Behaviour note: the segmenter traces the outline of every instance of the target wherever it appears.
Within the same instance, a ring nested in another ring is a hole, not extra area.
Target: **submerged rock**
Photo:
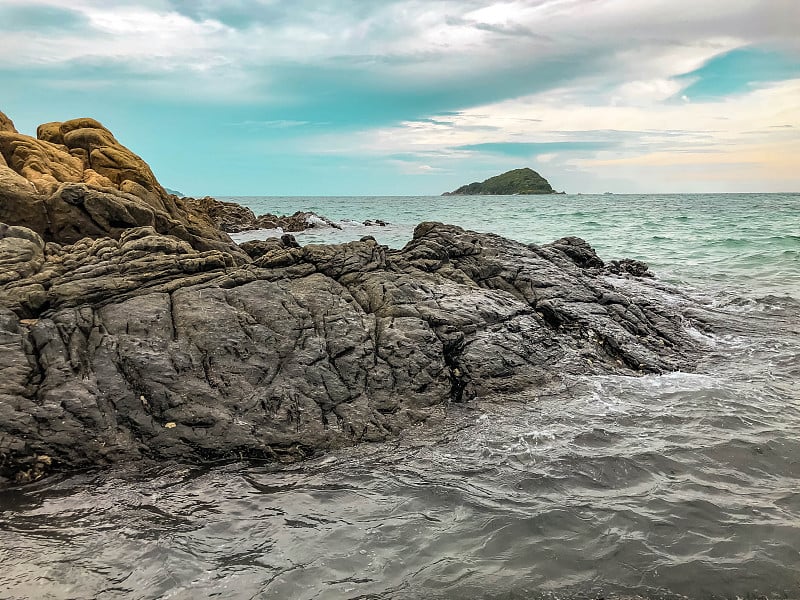
[[[253,263],[239,266],[224,251],[203,251],[151,227],[130,229],[117,239],[103,238],[66,245],[46,243],[34,232],[17,226],[1,229],[0,258],[4,272],[16,274],[0,281],[0,473],[7,478],[30,479],[57,470],[153,459],[202,460],[252,458],[297,460],[337,446],[390,439],[408,427],[441,415],[445,405],[551,386],[566,374],[599,373],[641,374],[691,368],[697,348],[676,308],[632,289],[647,289],[648,280],[631,289],[611,284],[604,265],[588,244],[574,237],[539,247],[436,223],[422,223],[405,249],[392,251],[369,238],[341,245],[293,247],[290,241],[248,246]]]

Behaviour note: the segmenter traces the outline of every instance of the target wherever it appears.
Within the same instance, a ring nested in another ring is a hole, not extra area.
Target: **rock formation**
[[[210,216],[218,228],[227,233],[237,233],[245,231],[261,229],[280,229],[286,232],[294,233],[317,227],[328,227],[336,229],[342,229],[339,225],[327,218],[308,211],[298,211],[288,216],[279,216],[268,213],[257,217],[251,209],[242,206],[236,203],[221,201],[210,197],[206,197],[192,201],[199,211]]]
[[[130,227],[152,226],[157,232],[175,236],[199,250],[217,250],[227,252],[242,262],[247,258],[224,232],[220,231],[208,217],[188,200],[169,195],[158,182],[147,164],[139,157],[119,143],[109,131],[93,119],[76,119],[60,123],[47,123],[38,128],[36,138],[17,133],[10,119],[0,112],[0,221],[10,225],[21,225],[36,231],[47,243],[72,244],[85,237],[108,236],[117,239]]]
[[[552,194],[557,193],[543,177],[535,171],[529,168],[522,168],[509,171],[490,178],[482,182],[475,182],[460,187],[452,192],[445,192],[442,196],[459,195],[523,195]]]
[[[550,385],[566,373],[645,373],[690,368],[696,348],[676,311],[649,298],[639,287],[615,286],[605,280],[605,266],[586,243],[571,237],[540,248],[440,224],[424,222],[404,250],[390,251],[370,238],[337,246],[310,245],[299,249],[276,241],[250,265],[235,267],[225,252],[196,250],[187,243],[149,228],[128,229],[118,240],[103,238],[63,246],[45,243],[36,233],[21,227],[4,227],[0,244],[0,262],[6,275],[0,286],[0,472],[6,477],[24,480],[54,470],[150,459],[198,460],[236,458],[298,459],[347,443],[384,440],[436,414],[444,404]]]
[[[0,479],[30,481],[54,471],[134,461],[262,458],[294,461],[331,448],[361,441],[381,441],[441,413],[442,406],[552,386],[567,374],[639,374],[691,368],[698,351],[676,303],[657,300],[664,295],[641,261],[621,261],[606,265],[583,240],[568,237],[544,246],[523,244],[438,223],[421,223],[403,250],[389,250],[370,237],[348,244],[299,246],[292,236],[235,246],[197,201],[182,201],[165,193],[145,164],[121,147],[98,123],[85,119],[41,127],[38,141],[18,135],[6,118],[0,119],[3,166],[0,173],[0,357]]]

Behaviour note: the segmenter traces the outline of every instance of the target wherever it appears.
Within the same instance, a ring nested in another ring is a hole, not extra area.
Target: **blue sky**
[[[573,192],[645,192],[800,191],[800,2],[793,0],[537,0],[493,2],[470,0],[293,0],[0,0],[0,109],[13,119],[21,132],[33,134],[38,123],[84,116],[98,118],[124,143],[148,161],[164,185],[194,195],[433,195],[516,167],[531,166],[558,188]]]

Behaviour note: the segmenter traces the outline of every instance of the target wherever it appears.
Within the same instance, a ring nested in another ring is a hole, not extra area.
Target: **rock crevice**
[[[37,472],[151,458],[190,460],[241,458],[301,459],[312,453],[355,442],[385,440],[412,425],[439,416],[446,404],[551,385],[567,374],[602,373],[636,374],[690,368],[698,347],[684,329],[680,313],[641,294],[650,280],[630,289],[611,283],[608,270],[587,244],[557,242],[539,248],[434,222],[419,225],[413,239],[403,250],[390,250],[369,239],[336,246],[274,247],[252,264],[236,265],[223,252],[194,250],[189,244],[146,227],[128,230],[117,240],[101,238],[69,246],[45,245],[32,231],[8,226],[3,242],[14,241],[15,252],[0,252],[0,259],[23,276],[0,286],[0,358],[4,373],[0,385],[0,470],[7,477],[33,469],[40,455],[50,458]]]
[[[627,260],[605,263],[584,240],[569,237],[538,247],[438,223],[421,223],[404,249],[391,250],[369,237],[345,244],[300,246],[291,235],[237,246],[220,228],[243,226],[253,212],[208,199],[179,198],[166,192],[147,165],[93,119],[42,124],[35,139],[21,135],[0,112],[0,480],[30,481],[53,471],[137,461],[242,459],[299,460],[318,452],[358,442],[386,440],[417,424],[441,418],[448,404],[545,390],[572,375],[611,374],[637,375],[691,368],[701,348],[687,331],[677,292],[655,282],[644,263]]]

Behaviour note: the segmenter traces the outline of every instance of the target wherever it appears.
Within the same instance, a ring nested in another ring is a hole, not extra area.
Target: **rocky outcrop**
[[[18,133],[11,121],[0,112],[0,480],[31,481],[54,471],[131,461],[263,458],[294,461],[337,446],[391,438],[410,426],[435,418],[449,404],[549,388],[571,374],[639,374],[691,368],[697,347],[669,290],[659,288],[643,262],[626,260],[605,264],[585,241],[567,237],[545,246],[527,245],[438,223],[422,223],[405,249],[389,250],[370,237],[346,244],[300,246],[290,233],[314,226],[338,226],[311,213],[256,217],[249,209],[211,199],[178,198],[161,187],[149,167],[95,120],[83,119],[40,125],[36,139]],[[222,229],[280,228],[282,237],[236,246]]]
[[[221,201],[211,197],[206,197],[202,198],[191,200],[191,201],[198,211],[208,215],[215,225],[221,230],[228,233],[235,233],[256,228],[252,225],[256,221],[256,216],[251,209],[242,206],[232,202]]]
[[[622,268],[612,278],[589,244],[571,237],[544,246],[526,245],[437,223],[422,223],[405,249],[392,251],[369,238],[332,247],[276,241],[249,249],[254,262],[237,266],[226,251],[198,249],[153,227],[128,229],[117,238],[84,239],[74,244],[58,245],[23,227],[0,227],[0,475],[25,482],[52,471],[128,461],[263,458],[294,461],[340,445],[389,439],[408,427],[439,415],[446,404],[546,388],[568,374],[639,374],[691,368],[697,349],[674,303],[659,301],[652,279],[635,278]]]
[[[144,161],[117,141],[108,129],[93,119],[77,119],[40,125],[35,138],[18,133],[9,119],[0,112],[0,222],[27,227],[37,232],[45,242],[72,244],[85,237],[111,237],[117,239],[130,227],[150,226],[160,233],[175,236],[199,250],[217,250],[227,252],[238,261],[246,262],[247,258],[224,232],[220,231],[209,217],[187,200],[172,196],[165,191]]]
[[[192,201],[199,211],[210,216],[218,228],[227,233],[233,233],[261,229],[280,229],[284,232],[294,233],[313,228],[327,227],[341,230],[341,226],[327,218],[308,211],[298,211],[289,216],[278,216],[271,214],[256,216],[252,210],[233,202],[222,201],[209,197]]]
[[[274,229],[279,228],[286,232],[294,233],[316,228],[324,228],[341,229],[341,226],[328,218],[309,211],[298,211],[293,214],[286,216],[280,216],[269,214],[261,215],[255,220],[253,229]]]
[[[0,112],[0,132],[4,132],[17,133],[17,131],[12,120],[4,114],[5,113]]]
[[[257,259],[273,251],[289,248],[300,248],[301,246],[291,234],[284,234],[279,238],[275,237],[271,237],[264,240],[255,240],[243,242],[240,247],[253,259]]]

